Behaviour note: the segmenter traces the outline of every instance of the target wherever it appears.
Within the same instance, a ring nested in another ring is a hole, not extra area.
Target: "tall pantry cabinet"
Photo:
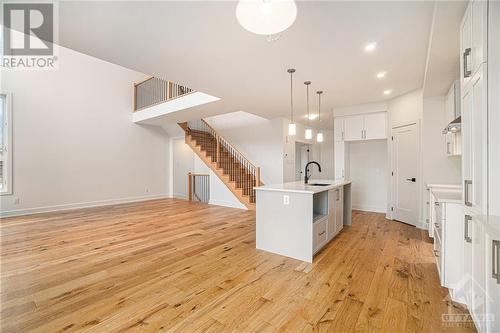
[[[464,297],[478,331],[487,333],[500,332],[500,218],[494,215],[499,213],[500,200],[498,195],[499,163],[498,148],[500,141],[497,133],[500,129],[500,104],[498,100],[500,93],[491,90],[493,86],[500,87],[500,74],[499,69],[500,47],[500,1],[473,0],[469,2],[460,27],[460,83],[462,110],[462,167],[464,215],[463,219],[464,229],[463,249],[464,267],[464,277],[461,283],[464,287]]]

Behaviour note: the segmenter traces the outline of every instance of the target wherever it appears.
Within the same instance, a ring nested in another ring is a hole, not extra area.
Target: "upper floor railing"
[[[138,83],[134,83],[134,111],[136,111],[162,103],[194,92],[194,90],[176,83],[153,77],[147,79]]]

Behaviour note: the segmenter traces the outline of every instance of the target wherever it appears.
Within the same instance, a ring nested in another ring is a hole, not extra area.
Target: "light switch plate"
[[[283,198],[283,204],[285,205],[289,205],[290,203],[290,199],[289,195],[284,195]]]

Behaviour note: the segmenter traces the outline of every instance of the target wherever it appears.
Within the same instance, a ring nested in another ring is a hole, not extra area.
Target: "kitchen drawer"
[[[317,252],[327,241],[327,221],[328,221],[327,217],[324,218],[318,221],[313,224],[313,252]]]

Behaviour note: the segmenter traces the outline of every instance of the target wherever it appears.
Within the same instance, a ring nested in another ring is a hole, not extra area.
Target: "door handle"
[[[472,217],[469,215],[465,215],[464,220],[464,240],[469,243],[472,243],[472,239],[469,234],[469,226],[468,228],[469,223],[468,222],[472,220]]]
[[[415,182],[416,182],[416,178],[406,178],[406,181]]]

